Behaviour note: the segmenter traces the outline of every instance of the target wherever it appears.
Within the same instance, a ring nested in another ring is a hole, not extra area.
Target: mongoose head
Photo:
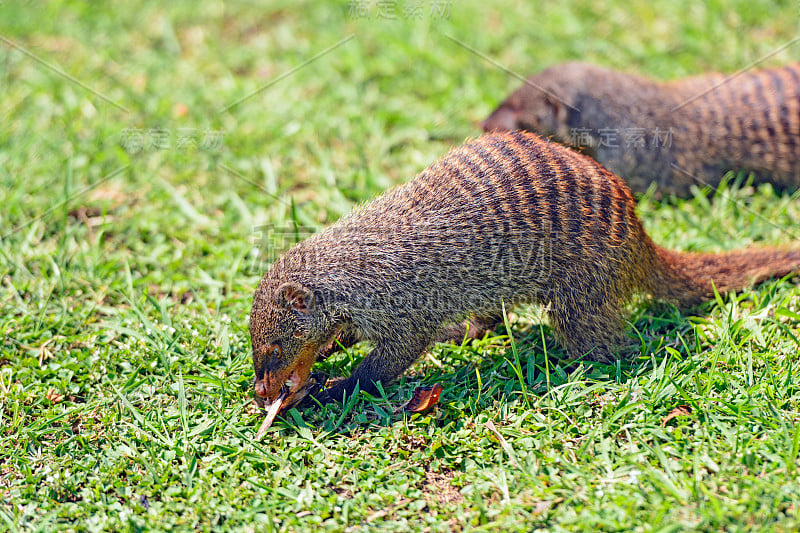
[[[250,329],[255,376],[254,389],[256,402],[263,407],[265,403],[267,407],[278,401],[283,403],[283,411],[304,397],[306,393],[305,386],[320,346],[314,338],[317,306],[313,292],[299,283],[265,278],[261,282],[255,294],[250,321]]]
[[[510,96],[485,120],[481,124],[484,131],[489,132],[495,130],[515,130],[520,129],[535,132],[545,137],[555,136],[559,141],[563,137],[569,138],[568,132],[562,131],[566,129],[566,114],[565,105],[552,96],[545,93],[538,94],[536,89],[525,85]]]
[[[578,62],[570,62],[551,67],[531,77],[518,89],[513,93],[481,124],[484,131],[520,129],[537,133],[544,137],[552,137],[561,142],[567,142],[570,137],[570,114],[578,112],[574,101],[576,91],[586,83],[586,72],[594,67]]]

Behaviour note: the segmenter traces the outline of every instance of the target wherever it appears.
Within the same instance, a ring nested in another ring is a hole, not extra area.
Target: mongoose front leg
[[[359,390],[365,391],[373,395],[377,393],[376,382],[386,386],[398,377],[418,359],[430,342],[428,338],[421,339],[395,338],[377,341],[375,347],[362,361],[349,377],[340,381],[330,388],[314,396],[322,403],[333,401],[342,401],[345,395],[350,398],[358,383]]]

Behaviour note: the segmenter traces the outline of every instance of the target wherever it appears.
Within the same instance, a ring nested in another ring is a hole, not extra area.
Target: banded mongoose
[[[356,386],[375,394],[377,381],[386,385],[406,370],[431,343],[471,316],[474,323],[494,324],[505,309],[524,302],[546,305],[552,330],[570,356],[605,362],[615,359],[615,351],[625,344],[624,307],[638,294],[688,307],[713,297],[712,281],[718,292],[735,290],[770,277],[785,275],[800,268],[800,250],[759,249],[716,254],[671,252],[652,243],[636,216],[634,198],[623,180],[586,156],[523,131],[490,133],[456,148],[411,180],[357,209],[323,231],[292,247],[270,267],[255,292],[250,322],[257,400],[292,402],[304,387],[315,358],[334,338],[371,341],[375,346],[350,376],[317,395],[319,401],[339,400]]]
[[[579,62],[571,62],[550,67],[536,75],[504,101],[482,124],[484,130],[505,129],[522,129],[538,133],[579,149],[625,179],[635,192],[645,192],[653,181],[658,184],[658,194],[689,195],[691,185],[716,187],[728,170],[753,172],[756,182],[769,181],[780,189],[797,189],[800,185],[800,64],[742,73],[728,77],[717,73],[664,82]]]

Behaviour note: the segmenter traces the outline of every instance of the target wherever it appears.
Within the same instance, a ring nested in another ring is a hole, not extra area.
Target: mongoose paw
[[[335,402],[341,402],[346,390],[345,384],[346,378],[336,378],[327,381],[333,385],[323,390],[322,385],[326,382],[323,380],[318,382],[319,386],[315,387],[315,390],[311,391],[297,406],[301,408],[312,407],[317,407],[320,405],[326,405]]]
[[[332,402],[333,400],[328,394],[326,390],[319,390],[307,396],[296,406],[301,409],[312,408],[317,408]]]

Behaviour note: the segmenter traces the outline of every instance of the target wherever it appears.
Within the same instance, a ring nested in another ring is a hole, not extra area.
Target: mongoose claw
[[[317,395],[324,387],[330,376],[320,372],[314,372],[310,374],[305,390],[306,394],[304,400]]]

